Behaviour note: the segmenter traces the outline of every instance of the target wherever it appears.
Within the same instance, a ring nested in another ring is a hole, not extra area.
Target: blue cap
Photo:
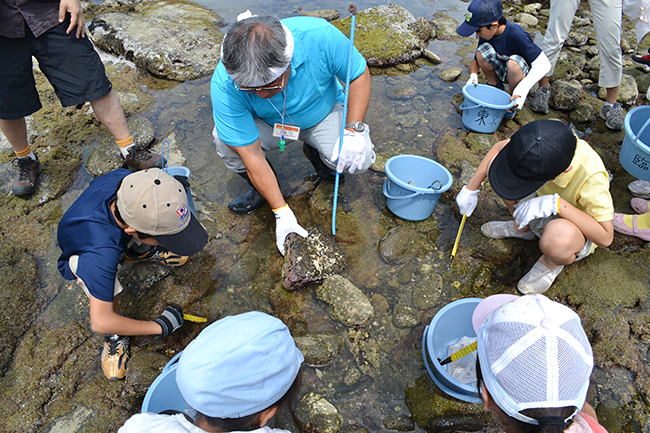
[[[278,319],[262,312],[254,311],[238,315],[225,317],[207,327],[186,348],[181,355],[176,372],[176,381],[182,395],[190,406],[207,416],[222,418],[238,418],[253,414],[268,408],[278,401],[289,389],[297,376],[304,358],[294,341],[286,325]]]
[[[462,36],[467,37],[473,34],[482,26],[487,26],[497,21],[503,16],[501,0],[473,0],[468,7],[468,11],[465,16],[465,21],[457,28],[457,33]]]

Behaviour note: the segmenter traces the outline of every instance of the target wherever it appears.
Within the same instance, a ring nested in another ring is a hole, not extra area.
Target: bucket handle
[[[443,186],[441,181],[439,180],[434,180],[430,186],[427,188],[432,189],[436,191],[438,191],[443,188],[441,187]],[[437,187],[433,186],[435,185],[438,184],[438,186]]]
[[[424,194],[420,191],[416,191],[415,193],[405,196],[393,196],[389,194],[387,187],[389,180],[390,179],[386,178],[383,185],[383,192],[386,197],[386,198],[390,199],[399,200],[413,198],[415,197]]]
[[[422,343],[421,348],[422,346],[422,353],[426,369],[430,376],[431,377],[435,376],[429,364],[428,359],[429,359],[427,351],[426,342],[426,338],[428,334],[429,326],[426,326],[423,334]]]
[[[635,145],[638,145],[638,142],[639,138],[645,130],[650,124],[650,118],[648,118],[642,127],[636,135],[634,139],[635,141]]]
[[[472,105],[468,105],[466,101],[462,103],[459,108],[462,110],[467,110],[477,108],[481,106],[482,105],[478,104],[471,106]]]
[[[175,364],[178,361],[182,353],[182,351],[178,353],[164,366],[163,371],[163,373],[170,369],[174,363]]]

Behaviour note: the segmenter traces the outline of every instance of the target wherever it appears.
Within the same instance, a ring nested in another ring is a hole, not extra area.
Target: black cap
[[[577,142],[577,138],[568,126],[558,120],[537,120],[521,127],[511,138],[509,142],[493,160],[488,173],[489,180],[494,191],[502,198],[506,200],[519,200],[534,192],[547,182],[554,179],[568,168],[574,156]]]

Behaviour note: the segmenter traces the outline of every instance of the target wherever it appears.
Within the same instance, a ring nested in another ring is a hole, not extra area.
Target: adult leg
[[[7,138],[17,156],[13,163],[18,167],[18,173],[14,179],[12,185],[12,190],[15,195],[20,196],[24,196],[31,195],[35,190],[35,186],[38,176],[43,169],[36,155],[32,152],[27,140],[27,134],[26,123],[24,118],[10,120],[4,119],[0,119],[0,128]]]
[[[124,113],[116,93],[111,89],[108,94],[100,98],[90,102],[94,112],[99,121],[105,126],[118,142],[131,136],[127,124]]]
[[[25,118],[23,116],[22,118],[9,120],[10,119],[0,119],[0,128],[11,145],[15,153],[19,155],[28,148],[27,133]]]

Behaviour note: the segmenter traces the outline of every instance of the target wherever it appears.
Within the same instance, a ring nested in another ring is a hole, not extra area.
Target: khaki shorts
[[[72,255],[69,259],[69,265],[70,269],[77,278],[77,282],[81,287],[87,296],[90,298],[90,294],[85,284],[82,279],[77,276],[78,264],[79,255]],[[116,296],[123,291],[123,287],[119,281],[116,274],[114,286],[114,291],[113,296]],[[118,271],[120,266],[118,265]]]

